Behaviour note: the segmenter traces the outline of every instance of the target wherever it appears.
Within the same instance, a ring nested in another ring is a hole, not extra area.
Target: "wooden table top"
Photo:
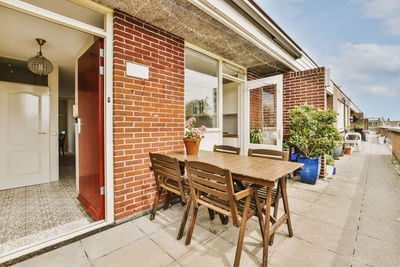
[[[262,185],[273,185],[278,180],[294,171],[302,168],[304,164],[294,162],[277,160],[257,157],[251,157],[217,152],[199,151],[198,155],[187,155],[183,152],[168,153],[169,156],[176,158],[181,162],[186,160],[193,161],[200,161],[215,165],[222,168],[230,169],[233,176],[242,180]]]

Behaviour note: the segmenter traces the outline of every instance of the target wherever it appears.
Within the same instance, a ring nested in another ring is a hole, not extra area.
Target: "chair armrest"
[[[240,191],[234,194],[234,197],[236,201],[237,201],[243,198],[248,196],[257,191],[255,188],[247,188],[247,189]]]

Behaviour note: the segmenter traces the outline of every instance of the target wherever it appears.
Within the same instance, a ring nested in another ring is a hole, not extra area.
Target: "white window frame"
[[[6,7],[17,11],[61,25],[104,38],[104,59],[105,63],[104,86],[104,152],[105,206],[105,219],[85,227],[45,241],[33,243],[27,246],[0,255],[1,263],[40,249],[69,239],[82,234],[99,228],[114,222],[114,191],[113,158],[113,100],[112,96],[113,88],[113,10],[94,2],[86,0],[71,0],[75,3],[104,15],[104,21],[105,25],[104,29],[98,28],[93,26],[50,11],[18,0],[0,0],[0,6]]]
[[[244,109],[242,113],[245,115],[244,120],[245,124],[242,130],[243,132],[242,136],[243,138],[241,143],[244,144],[243,148],[243,154],[247,154],[248,148],[261,149],[271,149],[275,150],[282,151],[283,135],[282,130],[283,132],[283,74],[273,76],[250,81],[247,82],[246,89],[244,97]],[[277,137],[276,145],[254,144],[250,144],[250,91],[257,88],[269,85],[276,85],[277,115],[276,121]]]
[[[243,91],[245,87],[245,83],[247,79],[247,69],[244,67],[224,58],[214,54],[197,46],[185,41],[185,48],[188,48],[203,54],[212,58],[218,61],[218,90],[218,107],[217,111],[218,115],[218,128],[208,128],[207,131],[209,133],[218,133],[218,143],[222,145],[223,139],[223,78],[240,83],[240,91]],[[239,69],[243,74],[243,78],[239,78],[223,73],[223,63],[226,63],[235,67]],[[239,94],[238,109],[238,117],[239,123],[238,127],[241,129],[243,125],[242,114],[241,109],[242,111],[242,94]],[[240,143],[242,144],[241,140],[242,132],[237,133],[240,135]]]

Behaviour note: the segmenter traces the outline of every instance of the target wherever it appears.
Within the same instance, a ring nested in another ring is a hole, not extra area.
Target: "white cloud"
[[[349,93],[355,96],[362,94],[368,94],[375,97],[400,97],[400,46],[392,45],[358,44],[347,43],[339,46],[339,53],[337,57],[330,57],[327,61],[327,66],[332,68],[332,78],[337,82],[348,88]]]
[[[364,17],[369,18],[382,20],[388,34],[395,35],[400,35],[400,0],[353,0],[356,2],[360,2]]]

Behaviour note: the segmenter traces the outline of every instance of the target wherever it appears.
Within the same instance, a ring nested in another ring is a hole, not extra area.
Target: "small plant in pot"
[[[191,117],[185,124],[185,133],[184,142],[187,154],[190,155],[197,155],[198,153],[201,140],[204,138],[204,134],[207,130],[207,128],[203,125],[197,128],[193,126],[196,122],[196,118],[195,117]]]
[[[342,136],[339,136],[340,140],[336,142],[336,144],[333,150],[332,149],[332,153],[333,159],[338,160],[342,153],[343,147],[343,143],[342,138],[343,140]]]
[[[315,184],[319,175],[320,169],[320,157],[324,154],[328,154],[336,145],[339,140],[340,142],[340,135],[336,128],[333,125],[336,120],[337,113],[332,110],[325,110],[315,109],[313,106],[305,104],[297,107],[290,111],[290,120],[289,124],[290,128],[290,134],[289,143],[296,148],[301,154],[297,161],[304,164],[304,166],[300,173],[302,181],[311,184]]]

